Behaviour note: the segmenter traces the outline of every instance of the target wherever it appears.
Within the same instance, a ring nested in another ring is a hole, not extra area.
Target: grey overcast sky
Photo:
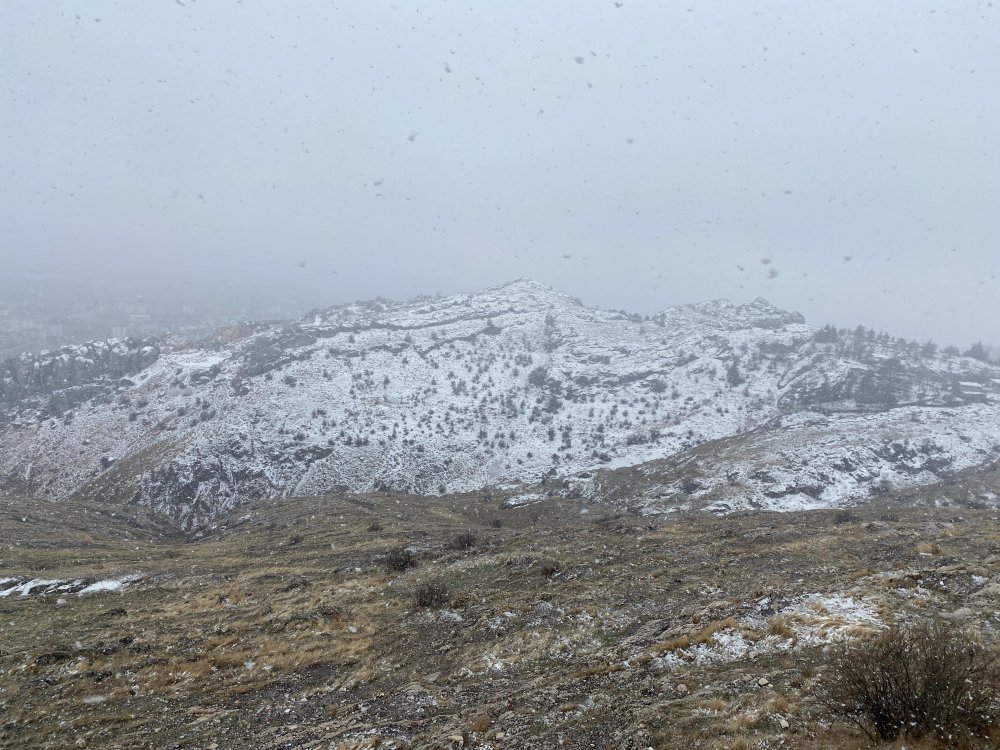
[[[526,275],[603,306],[651,313],[670,305],[722,296],[739,302],[759,296],[804,313],[812,323],[866,324],[906,336],[951,341],[1000,340],[1000,3],[965,0],[716,0],[543,0],[387,2],[380,0],[143,0],[5,0],[0,13],[0,258],[4,269],[38,269],[56,279],[135,279],[138,286],[179,284],[192,278],[230,286],[294,289],[310,307],[368,297],[471,290]]]

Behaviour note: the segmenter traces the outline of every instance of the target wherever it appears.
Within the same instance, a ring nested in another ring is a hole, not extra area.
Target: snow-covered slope
[[[38,396],[8,401],[5,422],[0,428],[0,476],[7,491],[57,498],[79,493],[147,504],[192,527],[245,500],[333,491],[395,490],[423,494],[535,485],[556,475],[594,481],[601,471],[662,460],[732,436],[766,435],[759,448],[784,464],[804,461],[819,444],[832,456],[853,447],[851,435],[860,424],[880,439],[923,422],[927,436],[959,434],[964,423],[980,425],[975,438],[938,441],[944,454],[963,465],[987,462],[992,445],[1000,443],[999,410],[984,391],[1000,373],[974,360],[946,357],[860,331],[830,342],[796,314],[778,310],[762,300],[739,306],[723,301],[669,309],[651,318],[585,307],[578,301],[528,280],[477,293],[398,304],[378,300],[317,311],[296,323],[233,328],[203,346],[141,346],[141,370],[126,379],[105,378],[101,393],[62,410]],[[836,488],[814,500],[820,504],[864,496],[872,480],[831,475]],[[781,507],[791,492],[773,497],[748,489],[748,501]],[[780,481],[793,486],[802,471],[783,467]],[[933,473],[908,477],[931,482]]]
[[[565,485],[586,496],[650,514],[696,509],[723,513],[759,509],[783,511],[850,506],[885,497],[891,492],[956,481],[971,471],[1000,469],[1000,411],[993,405],[970,405],[958,408],[901,407],[887,412],[826,415],[809,411],[778,417],[760,428],[635,467],[569,479]],[[1000,506],[1000,497],[990,491],[978,497],[967,491],[965,501],[979,505]]]

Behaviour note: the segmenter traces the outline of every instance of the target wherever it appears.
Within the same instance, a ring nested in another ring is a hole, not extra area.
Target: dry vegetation
[[[1000,582],[1000,524],[990,510],[867,508],[845,518],[834,511],[713,517],[699,514],[657,519],[613,515],[609,508],[562,500],[507,510],[475,496],[429,499],[388,496],[306,498],[244,508],[197,540],[185,538],[148,516],[87,505],[0,501],[0,577],[96,580],[140,572],[144,579],[116,593],[0,597],[0,746],[42,748],[553,748],[861,748],[870,743],[863,731],[833,717],[818,698],[828,663],[845,639],[870,637],[882,624],[942,613],[993,641]]]
[[[939,620],[922,620],[914,623],[894,624],[870,638],[848,642],[840,655],[826,672],[817,692],[819,698],[832,713],[854,722],[873,740],[893,741],[902,736],[915,740],[932,737],[955,746],[971,747],[977,741],[1000,740],[1000,674],[996,648],[981,642],[976,632]]]

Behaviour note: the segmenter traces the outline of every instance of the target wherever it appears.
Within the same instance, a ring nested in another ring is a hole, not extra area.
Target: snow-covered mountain
[[[164,340],[93,344],[8,362],[0,371],[0,486],[7,492],[59,499],[75,494],[149,505],[192,528],[247,499],[344,491],[390,490],[426,494],[497,488],[527,500],[560,488],[658,509],[711,505],[720,485],[739,488],[715,509],[857,503],[888,486],[936,482],[961,470],[991,465],[1000,455],[1000,370],[970,358],[952,357],[868,331],[819,330],[759,299],[744,306],[722,301],[672,308],[650,318],[591,308],[537,283],[522,280],[478,293],[395,304],[380,299],[317,311],[294,323],[245,325],[222,331],[211,341],[190,345]],[[652,477],[647,486],[624,493],[613,478],[626,466]]]

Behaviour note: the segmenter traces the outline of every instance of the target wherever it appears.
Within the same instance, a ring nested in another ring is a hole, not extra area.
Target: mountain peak
[[[550,292],[556,291],[552,287],[527,277],[520,277],[504,283],[496,287],[489,288],[487,291],[494,289],[523,289]]]

